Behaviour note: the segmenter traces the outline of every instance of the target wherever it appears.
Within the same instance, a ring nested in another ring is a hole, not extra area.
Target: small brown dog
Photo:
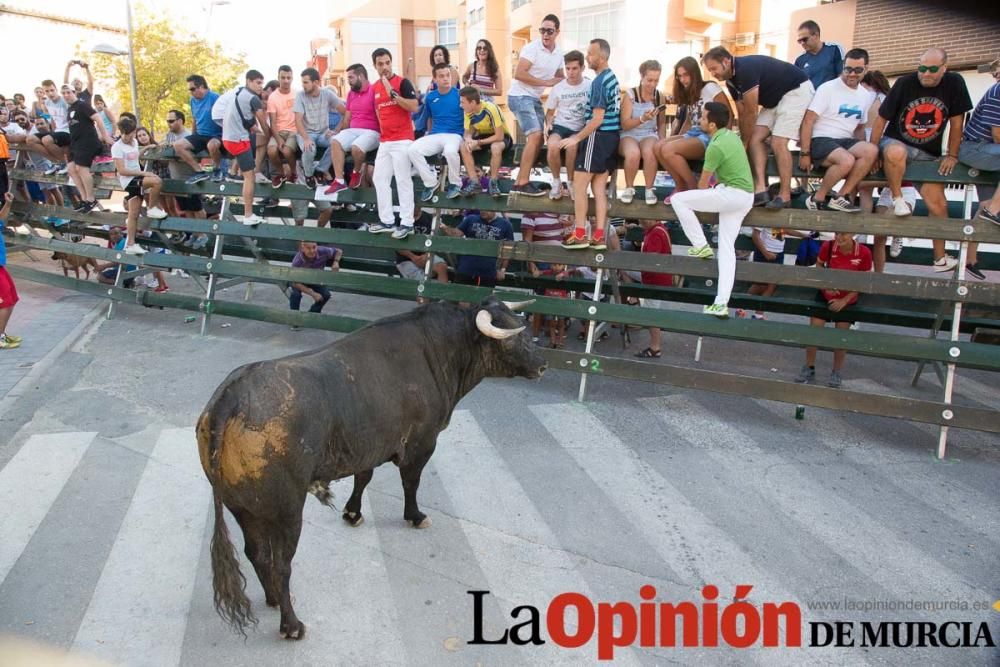
[[[59,251],[52,253],[52,259],[60,261],[64,275],[68,277],[68,272],[71,268],[75,273],[75,277],[79,280],[79,274],[81,268],[85,271],[85,279],[89,279],[90,275],[90,267],[93,267],[95,274],[98,270],[98,265],[96,259],[82,256],[69,254]]]

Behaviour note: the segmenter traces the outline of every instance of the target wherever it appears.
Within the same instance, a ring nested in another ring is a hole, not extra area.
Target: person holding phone
[[[621,115],[621,137],[618,152],[624,158],[625,186],[618,199],[626,204],[631,203],[635,194],[634,183],[641,159],[645,181],[645,201],[649,206],[658,202],[653,187],[658,166],[655,147],[665,136],[666,122],[658,86],[662,70],[660,63],[655,60],[647,60],[640,65],[640,85],[622,94]]]

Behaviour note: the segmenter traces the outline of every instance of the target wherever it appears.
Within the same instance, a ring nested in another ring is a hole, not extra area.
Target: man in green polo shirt
[[[676,193],[671,196],[670,203],[692,245],[687,255],[710,260],[715,255],[705,237],[695,212],[717,212],[719,216],[718,262],[719,266],[718,290],[714,304],[705,306],[702,312],[722,318],[728,317],[728,302],[733,286],[736,266],[735,241],[746,215],[753,205],[753,184],[749,162],[742,142],[736,134],[727,128],[730,118],[729,105],[714,102],[705,103],[700,122],[702,130],[711,137],[705,156],[703,171],[697,189]],[[714,187],[708,186],[713,177],[718,181]]]

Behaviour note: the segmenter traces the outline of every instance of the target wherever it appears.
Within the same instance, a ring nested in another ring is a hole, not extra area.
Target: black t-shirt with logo
[[[731,79],[726,82],[730,92],[735,100],[741,100],[744,94],[758,87],[758,103],[762,108],[775,108],[787,93],[798,88],[808,78],[804,72],[794,65],[769,56],[753,55],[733,58],[733,74]]]
[[[946,72],[937,86],[929,88],[921,84],[915,72],[899,78],[894,84],[879,110],[879,115],[888,122],[885,135],[936,156],[941,156],[943,134],[950,118],[970,111],[973,107],[964,79],[958,73]]]
[[[100,143],[98,132],[91,117],[97,113],[95,109],[85,102],[79,99],[68,107],[68,121],[70,138],[71,142],[88,143]]]

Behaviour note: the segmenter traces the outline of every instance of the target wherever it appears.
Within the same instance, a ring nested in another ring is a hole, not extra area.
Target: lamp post
[[[94,53],[98,53],[117,56],[128,56],[128,60],[132,106],[132,111],[137,119],[137,124],[142,124],[139,122],[139,112],[137,96],[137,83],[134,59],[133,26],[132,19],[131,4],[130,0],[126,0],[126,14],[127,24],[128,46],[127,50],[105,43],[98,44],[90,50]]]
[[[213,12],[215,6],[225,6],[231,4],[230,0],[208,0],[203,8],[207,13],[205,28],[203,33],[207,41],[212,20]]]

